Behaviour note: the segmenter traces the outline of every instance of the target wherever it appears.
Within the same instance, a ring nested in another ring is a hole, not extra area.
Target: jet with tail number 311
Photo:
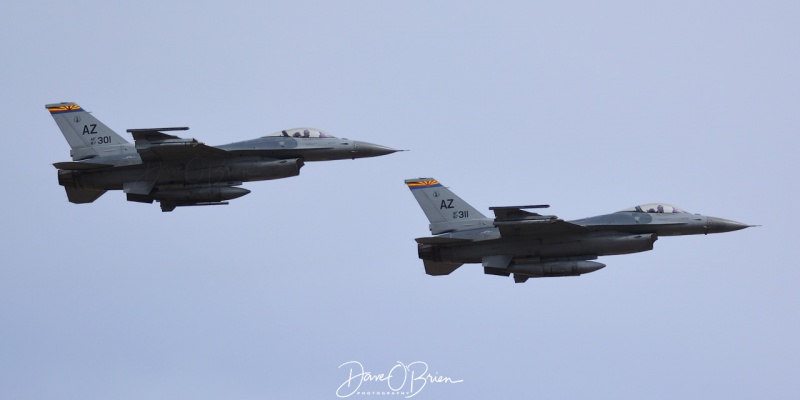
[[[523,283],[530,278],[575,276],[600,270],[606,265],[593,260],[600,256],[626,254],[652,250],[654,242],[661,236],[689,235],[730,232],[753,226],[720,218],[688,213],[676,207],[663,203],[642,205],[609,214],[570,221],[565,221],[551,215],[543,215],[525,210],[545,208],[549,205],[537,205],[502,207],[489,207],[494,211],[495,219],[486,217],[433,178],[419,178],[405,181],[430,222],[429,229],[434,236],[417,238],[419,256],[423,261],[426,273],[430,275],[447,275],[465,263],[481,263],[485,274],[514,277],[514,282]]]

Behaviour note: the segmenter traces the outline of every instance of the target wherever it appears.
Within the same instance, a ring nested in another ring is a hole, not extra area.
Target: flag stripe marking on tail
[[[438,181],[434,180],[425,180],[427,181],[423,181],[411,182],[407,183],[408,187],[412,190],[429,187],[440,187],[442,186]]]
[[[51,114],[67,113],[70,112],[83,111],[81,107],[80,106],[76,104],[71,104],[73,105],[66,105],[53,107],[49,107],[48,110]]]

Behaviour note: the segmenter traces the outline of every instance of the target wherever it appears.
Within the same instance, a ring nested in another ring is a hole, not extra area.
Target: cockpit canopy
[[[305,138],[335,138],[335,136],[329,134],[323,131],[317,129],[311,128],[294,128],[277,132],[264,137],[282,137]]]
[[[658,213],[687,213],[679,208],[668,204],[662,203],[651,203],[637,206],[622,210],[622,212],[635,212]]]

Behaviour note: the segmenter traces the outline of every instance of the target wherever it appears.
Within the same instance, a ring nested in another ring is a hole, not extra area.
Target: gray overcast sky
[[[10,399],[207,399],[334,398],[348,374],[339,364],[359,360],[370,373],[386,373],[398,362],[425,361],[434,373],[464,381],[460,384],[429,384],[416,398],[604,398],[608,399],[743,398],[797,399],[800,394],[798,295],[798,130],[800,126],[800,7],[797,2],[690,1],[650,4],[634,1],[584,2],[296,1],[290,2],[8,1],[0,15],[0,83],[5,145],[0,147],[5,210],[0,242],[5,261],[0,273],[0,397]],[[341,136],[411,150],[381,158],[306,164],[300,177],[244,185],[254,192],[223,207],[193,207],[162,214],[156,205],[128,203],[120,192],[110,192],[91,205],[70,205],[50,163],[69,160],[69,148],[43,105],[74,100],[120,134],[130,127],[191,126],[185,135],[215,145],[308,125]],[[402,179],[434,176],[484,213],[489,206],[550,203],[552,213],[569,220],[604,213],[651,201],[669,202],[691,211],[764,226],[722,235],[662,238],[651,252],[602,258],[607,268],[578,278],[537,279],[518,286],[509,278],[483,275],[479,266],[469,264],[447,277],[426,277],[413,238],[428,235],[427,222]],[[365,389],[387,390],[374,382]]]

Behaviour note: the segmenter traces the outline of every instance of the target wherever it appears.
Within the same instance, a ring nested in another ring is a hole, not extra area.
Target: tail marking
[[[425,188],[435,187],[439,187],[443,186],[437,181],[433,179],[429,180],[406,182],[410,190],[415,190]]]
[[[68,104],[66,105],[51,105],[47,107],[48,111],[52,114],[57,114],[73,112],[80,111],[84,111],[79,105],[75,104]]]

